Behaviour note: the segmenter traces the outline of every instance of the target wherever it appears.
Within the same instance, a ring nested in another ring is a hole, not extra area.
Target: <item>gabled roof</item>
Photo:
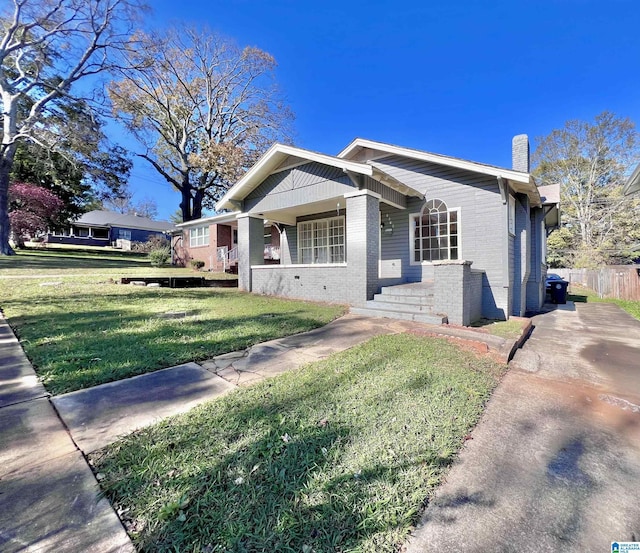
[[[276,143],[271,147],[223,197],[216,205],[216,211],[233,208],[233,201],[242,200],[269,175],[277,169],[290,156],[296,158],[298,162],[303,161],[315,162],[339,168],[351,172],[368,176],[373,176],[374,170],[370,165],[339,158],[287,145]]]
[[[171,222],[165,221],[155,221],[148,218],[132,214],[123,214],[106,210],[94,210],[84,214],[77,220],[71,223],[77,225],[130,228],[134,229],[158,231],[161,232],[168,230],[174,226]]]
[[[360,138],[356,139],[336,156],[331,156],[291,146],[275,143],[255,164],[224,196],[216,205],[216,210],[237,209],[237,202],[242,200],[270,174],[306,162],[316,162],[342,169],[346,172],[369,176],[406,195],[422,197],[420,193],[389,175],[371,164],[369,158],[359,162],[355,159],[360,151],[368,149],[392,155],[397,155],[487,175],[506,180],[515,192],[528,194],[533,205],[541,206],[541,199],[533,177],[527,173],[447,156],[393,145]],[[291,163],[285,164],[288,159]]]
[[[356,138],[336,156],[342,159],[353,159],[362,149],[371,149],[394,155],[398,155],[424,161],[493,176],[528,185],[532,179],[529,173],[522,172],[453,157],[384,143],[361,138]]]

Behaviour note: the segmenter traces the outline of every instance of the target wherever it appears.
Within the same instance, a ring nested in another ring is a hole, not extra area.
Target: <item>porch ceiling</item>
[[[327,200],[297,206],[279,210],[274,210],[258,214],[266,220],[274,222],[281,223],[288,225],[295,225],[297,217],[329,212],[338,212],[346,207],[346,201],[344,197],[338,195],[338,197]]]

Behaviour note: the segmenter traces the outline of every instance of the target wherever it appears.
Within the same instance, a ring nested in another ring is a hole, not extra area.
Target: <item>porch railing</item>
[[[276,260],[280,260],[280,248],[275,246],[269,245],[265,245],[264,250],[264,259]]]
[[[223,262],[223,269],[225,272],[231,266],[232,262],[237,261],[238,257],[238,250],[237,246],[230,249],[226,246],[217,248],[217,260]]]

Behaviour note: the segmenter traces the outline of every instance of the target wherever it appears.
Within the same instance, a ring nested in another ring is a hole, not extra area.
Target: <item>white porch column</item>
[[[364,306],[366,301],[372,299],[378,288],[379,234],[379,204],[380,196],[368,190],[359,190],[345,195],[346,203],[346,254],[348,282],[344,285],[350,287],[351,304],[355,306]]]
[[[237,216],[238,228],[238,289],[246,291],[251,291],[251,265],[263,264],[264,258],[264,220],[260,217],[255,217],[248,214],[242,214]]]

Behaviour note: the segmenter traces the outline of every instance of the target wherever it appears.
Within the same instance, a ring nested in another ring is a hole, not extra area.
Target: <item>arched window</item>
[[[449,210],[443,201],[435,199],[427,201],[420,213],[413,216],[413,226],[414,230],[413,243],[414,254],[413,260],[417,263],[425,261],[446,260],[458,260],[459,248],[458,210]]]

